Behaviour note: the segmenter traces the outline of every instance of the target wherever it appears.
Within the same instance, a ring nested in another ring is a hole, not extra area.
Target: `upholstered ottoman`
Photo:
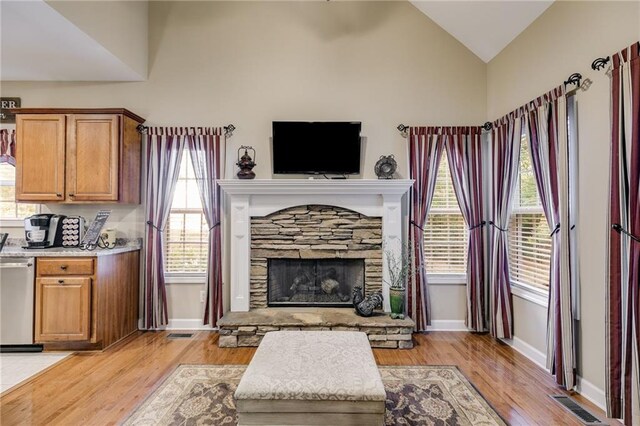
[[[265,335],[241,380],[235,393],[239,425],[383,425],[384,419],[386,394],[367,336],[361,332],[334,331],[276,331]]]

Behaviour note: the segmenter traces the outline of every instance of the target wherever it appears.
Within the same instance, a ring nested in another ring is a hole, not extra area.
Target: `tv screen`
[[[273,170],[275,174],[359,174],[361,147],[360,136],[361,122],[297,122],[273,121]]]

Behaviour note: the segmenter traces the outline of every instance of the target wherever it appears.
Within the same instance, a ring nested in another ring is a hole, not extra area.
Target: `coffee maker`
[[[52,214],[38,214],[25,218],[25,236],[27,244],[26,248],[43,248],[58,247],[62,246],[63,237],[62,228],[62,221],[67,216]]]

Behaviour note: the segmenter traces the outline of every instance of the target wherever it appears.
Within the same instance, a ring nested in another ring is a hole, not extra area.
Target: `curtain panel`
[[[444,147],[444,137],[436,127],[409,127],[409,177],[415,181],[411,191],[410,210],[410,245],[413,252],[413,259],[415,270],[414,279],[409,281],[408,298],[408,314],[415,320],[417,331],[426,331],[430,321],[430,316],[428,290],[424,252],[424,229],[435,188],[438,168]]]
[[[146,237],[145,246],[144,287],[143,313],[144,327],[148,329],[156,329],[168,323],[168,317],[164,270],[164,252],[163,231],[169,215],[179,171],[185,143],[185,128],[161,128],[149,128],[148,133],[146,155],[147,162],[146,187]]]
[[[567,109],[564,90],[561,86],[530,103],[527,119],[528,124],[526,128],[532,159],[532,163],[537,189],[550,231],[551,239],[551,251],[549,285],[549,300],[547,330],[547,367],[555,377],[558,384],[570,390],[575,386],[575,349],[573,307],[573,286],[571,270],[572,258],[576,253],[571,253],[571,227],[569,207],[569,148],[567,118]]]
[[[519,172],[520,149],[523,121],[523,117],[518,111],[514,112],[494,122],[492,133],[491,153],[490,196],[490,201],[487,206],[489,258],[489,330],[492,336],[499,338],[512,338],[513,324],[513,318],[508,249],[508,226],[512,208],[512,199]]]
[[[7,163],[14,166],[16,165],[16,134],[15,130],[0,129],[0,163]]]
[[[205,306],[204,323],[215,327],[218,320],[223,316],[222,247],[222,235],[220,223],[221,219],[221,192],[217,181],[224,176],[225,144],[224,130],[219,128],[207,128],[186,137],[190,156],[193,166],[205,217],[209,228],[209,236],[207,270],[207,294]]]
[[[640,344],[640,152],[640,42],[612,55],[611,86],[611,146],[608,262],[608,276],[606,326],[606,396],[608,417],[623,418],[625,425],[639,424],[640,420],[640,399],[638,395],[640,384],[639,350]]]
[[[484,224],[484,194],[483,147],[480,127],[454,127],[443,130],[446,135],[445,144],[453,186],[463,217],[469,229],[467,255],[467,311],[466,324],[469,329],[476,332],[483,332],[487,330],[488,296],[485,279],[485,268],[484,255],[485,251]]]

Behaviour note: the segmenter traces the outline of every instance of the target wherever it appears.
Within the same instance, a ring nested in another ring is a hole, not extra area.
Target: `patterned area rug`
[[[506,425],[503,421],[460,372],[456,366],[414,366],[410,367],[379,367],[387,394],[386,409],[386,425]],[[128,425],[236,425],[235,403],[233,395],[246,366],[228,365],[180,365],[164,382],[123,424]]]

